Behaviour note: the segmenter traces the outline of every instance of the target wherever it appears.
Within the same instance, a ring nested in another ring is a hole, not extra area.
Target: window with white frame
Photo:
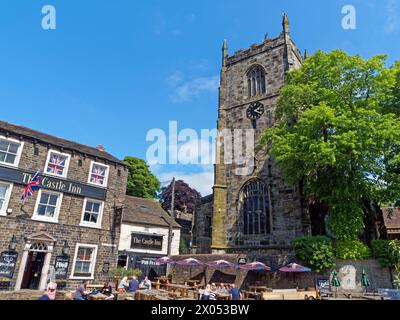
[[[62,193],[51,192],[46,190],[40,190],[38,196],[35,208],[35,211],[32,219],[53,222],[57,222],[62,200]]]
[[[0,215],[6,215],[6,211],[7,209],[10,196],[12,187],[12,184],[0,182]]]
[[[82,219],[81,221],[81,225],[87,226],[100,227],[101,225],[102,214],[103,208],[103,203],[104,202],[85,198],[84,202]]]
[[[23,143],[16,140],[3,137],[0,137],[0,163],[13,166],[18,166],[19,160],[21,155],[23,144]]]
[[[88,182],[95,185],[106,187],[107,183],[108,176],[109,166],[94,162],[91,163],[89,178]]]
[[[63,177],[67,176],[68,167],[70,158],[70,155],[52,150],[50,150],[48,154],[48,155],[45,168],[45,173],[52,175]]]
[[[76,248],[75,255],[73,265],[73,269],[72,278],[92,278],[94,275],[94,268],[96,259],[97,249],[97,245],[91,245],[81,244],[77,243]]]

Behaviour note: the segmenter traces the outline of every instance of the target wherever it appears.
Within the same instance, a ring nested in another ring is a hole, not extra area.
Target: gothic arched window
[[[255,65],[249,70],[247,74],[248,88],[248,96],[250,97],[252,96],[264,94],[266,92],[265,77],[265,73],[264,69],[260,66],[259,65]]]
[[[261,180],[251,180],[242,188],[240,200],[242,223],[242,232],[246,235],[256,235],[269,234],[270,232],[269,198],[267,186]]]

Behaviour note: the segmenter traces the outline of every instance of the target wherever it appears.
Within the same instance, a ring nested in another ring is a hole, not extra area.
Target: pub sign
[[[147,249],[160,251],[162,250],[163,236],[154,235],[150,234],[138,233],[132,233],[131,236],[131,248],[134,249],[134,248],[141,249]]]

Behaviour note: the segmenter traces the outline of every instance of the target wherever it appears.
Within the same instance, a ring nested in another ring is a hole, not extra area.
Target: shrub
[[[360,241],[358,240],[349,240],[345,241],[338,241],[335,245],[334,250],[336,258],[347,260],[361,260],[369,258],[371,254],[369,247]]]
[[[389,241],[387,240],[374,240],[371,242],[372,256],[376,259],[377,259],[381,266],[384,267],[393,267],[395,263],[394,259],[391,255],[391,251],[389,245]]]
[[[133,276],[137,276],[138,277],[142,275],[143,274],[142,270],[138,269],[128,269],[125,275],[129,277]]]
[[[332,242],[328,237],[322,236],[307,236],[305,237],[301,237],[294,240],[293,244],[296,256],[298,258],[303,262],[309,266],[315,271],[319,273],[323,272],[330,269],[334,266],[334,256]]]

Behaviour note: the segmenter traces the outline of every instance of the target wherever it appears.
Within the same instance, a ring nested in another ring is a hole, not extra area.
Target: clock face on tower
[[[251,120],[256,120],[260,118],[263,115],[264,111],[264,105],[259,102],[255,102],[251,104],[250,105],[248,108],[246,113],[248,118]]]

